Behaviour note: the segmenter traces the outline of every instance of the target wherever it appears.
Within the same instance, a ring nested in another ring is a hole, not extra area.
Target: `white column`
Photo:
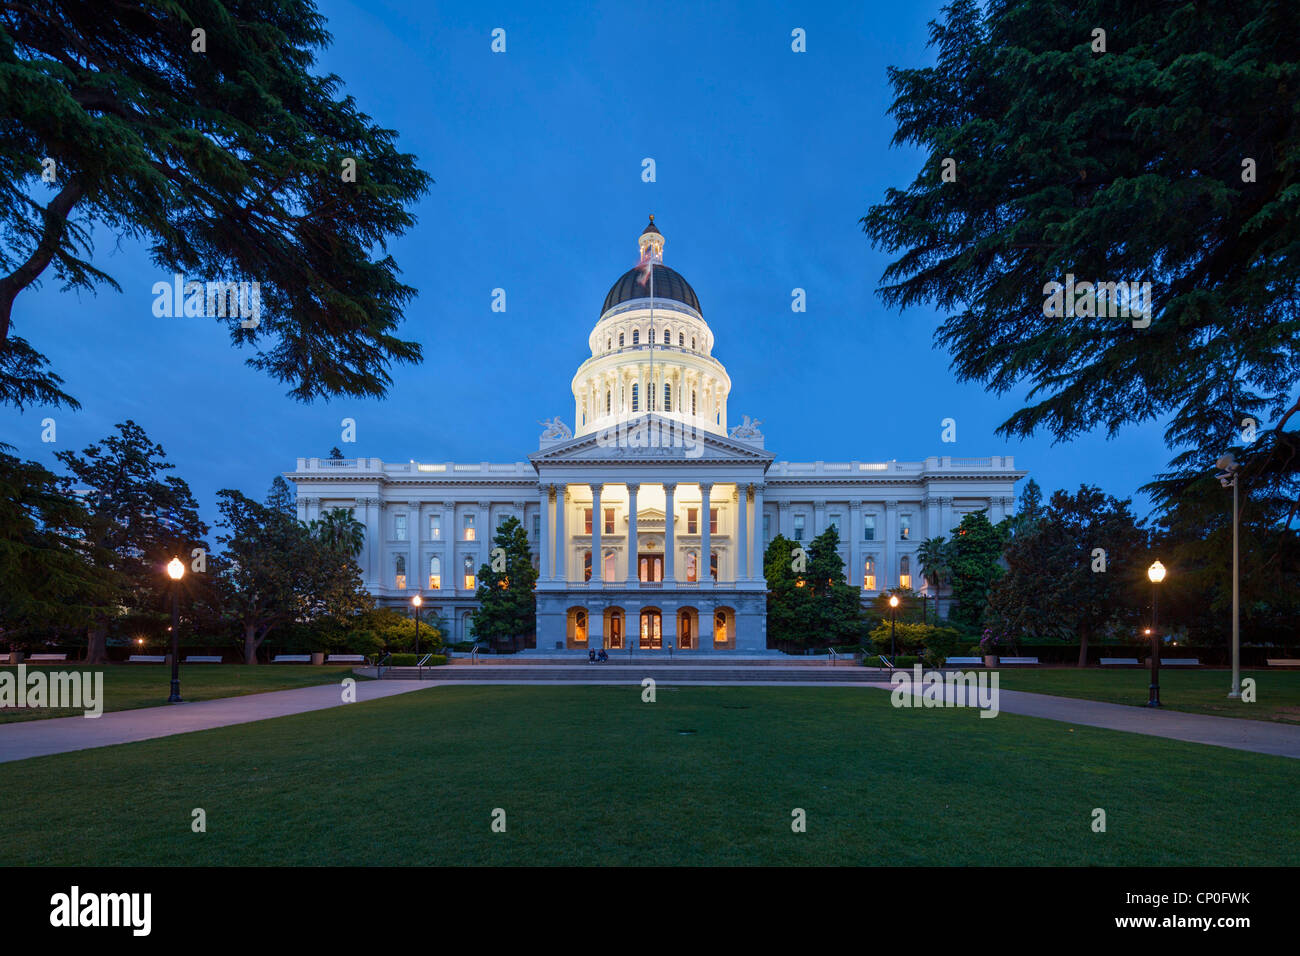
[[[603,514],[601,504],[602,483],[591,483],[590,487],[592,496],[592,529],[591,540],[592,566],[591,585],[597,587],[601,586],[603,578],[603,565],[601,537],[603,529]]]
[[[554,572],[555,578],[563,583],[567,583],[568,566],[567,562],[569,550],[566,539],[566,533],[567,483],[557,483],[555,487],[556,493],[556,507],[555,534],[557,550],[556,565]]]
[[[442,503],[444,508],[442,536],[445,543],[442,576],[443,589],[450,587],[453,593],[458,589],[463,588],[463,575],[460,568],[456,567],[456,552],[455,501],[446,501]]]
[[[738,484],[738,507],[737,518],[738,530],[737,534],[738,544],[736,555],[736,581],[748,581],[751,576],[749,568],[748,528],[749,516],[749,484]]]
[[[754,528],[751,543],[751,580],[765,581],[765,574],[763,565],[767,543],[764,539],[763,529],[764,515],[764,486],[760,484],[754,484]]]
[[[423,584],[427,583],[427,569],[421,569],[419,561],[420,551],[420,530],[419,526],[421,513],[420,501],[408,501],[408,528],[409,550],[407,583],[409,591],[423,591]]]
[[[627,483],[629,503],[627,547],[628,551],[626,584],[631,587],[637,587],[639,582],[638,559],[638,550],[637,499],[639,488],[639,483]]]
[[[878,583],[882,591],[899,584],[899,572],[895,562],[898,549],[898,501],[890,498],[886,503],[884,538],[884,545],[882,557],[884,567],[878,570]]]
[[[677,584],[675,573],[675,506],[674,502],[676,483],[664,483],[663,487],[665,498],[665,579],[669,587]]]
[[[539,580],[544,582],[552,577],[551,567],[554,549],[550,534],[550,498],[552,486],[548,484],[541,484],[539,492],[540,509],[539,532]]]
[[[710,499],[713,483],[699,483],[702,501],[701,508],[701,557],[702,573],[700,577],[702,587],[713,588],[713,580],[710,573],[711,563],[711,544]]]
[[[925,500],[926,514],[926,527],[922,539],[934,537],[944,533],[940,530],[939,501],[937,497],[927,496]]]

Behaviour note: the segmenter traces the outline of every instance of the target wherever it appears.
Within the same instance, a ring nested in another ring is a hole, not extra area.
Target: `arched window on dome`
[[[610,390],[607,390],[606,397],[606,414],[610,413],[612,409],[612,394]]]
[[[663,336],[663,345],[671,345],[671,339],[670,330],[666,329],[665,328]]]
[[[672,400],[671,383],[664,383],[664,408],[667,412],[672,410]]]
[[[639,345],[639,330],[634,329],[632,332],[632,345]]]
[[[695,337],[692,337],[691,342],[691,348],[692,350],[696,350],[696,341]]]
[[[620,331],[618,338],[619,347],[621,348],[624,347],[624,333]]]
[[[612,337],[607,339],[607,351],[611,350],[612,348]]]
[[[696,390],[692,390],[691,395],[691,414],[696,416],[697,412]]]
[[[631,410],[635,412],[639,410],[639,388],[638,384],[634,383],[631,388]]]
[[[684,333],[679,333],[679,339],[678,343],[679,347],[685,347],[685,338]]]

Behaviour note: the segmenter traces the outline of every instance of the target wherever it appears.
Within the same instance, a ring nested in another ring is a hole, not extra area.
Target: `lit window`
[[[464,517],[464,540],[468,541],[472,541],[476,539],[475,528],[475,523],[476,515],[473,513],[467,513]]]
[[[590,581],[592,574],[592,551],[588,549],[583,551],[583,581]]]
[[[604,555],[604,563],[603,578],[607,581],[614,581],[616,576],[615,567],[615,555],[613,551],[606,551]]]
[[[639,411],[639,388],[638,384],[634,383],[631,389],[631,411]]]
[[[801,514],[796,514],[793,519],[794,525],[794,541],[803,541],[805,517]]]
[[[697,555],[695,551],[688,551],[686,557],[686,580],[689,582],[696,582],[698,573],[697,568]]]
[[[869,557],[864,560],[863,575],[863,586],[864,590],[876,590],[876,584],[875,562],[874,558]]]
[[[714,534],[718,533],[718,508],[710,508],[710,533]]]
[[[632,335],[632,343],[634,346],[639,344],[639,330],[633,330]]]
[[[403,514],[398,514],[394,516],[394,536],[396,540],[401,541],[407,540],[407,515]]]
[[[908,556],[904,556],[900,558],[900,568],[899,583],[902,588],[911,588],[910,560]]]
[[[476,590],[476,581],[472,556],[466,556],[463,561],[464,577],[464,586],[466,590]]]
[[[695,508],[687,508],[687,534],[698,534],[698,517],[699,509]]]
[[[400,590],[406,590],[406,562],[404,556],[398,555],[395,560],[395,587]]]
[[[437,555],[430,558],[429,582],[428,586],[430,590],[439,590],[441,581],[441,560]]]
[[[584,511],[584,534],[591,535],[593,528],[593,512],[591,508],[586,508]]]
[[[437,540],[441,538],[441,515],[432,514],[429,520],[429,535],[430,539]]]
[[[604,508],[604,534],[613,534],[615,530],[615,508]]]
[[[874,514],[867,514],[863,516],[864,540],[871,541],[875,539],[876,517]]]
[[[716,581],[718,577],[718,556],[717,552],[711,552],[710,559],[710,574],[712,579]]]
[[[910,539],[910,531],[911,513],[905,513],[900,515],[900,540],[906,540]]]

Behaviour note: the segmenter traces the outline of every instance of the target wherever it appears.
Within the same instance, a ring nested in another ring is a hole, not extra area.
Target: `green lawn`
[[[199,701],[336,682],[351,674],[350,668],[301,665],[261,665],[251,666],[228,664],[182,665],[180,671],[182,697],[187,701]],[[115,664],[88,669],[104,672],[104,711],[115,711],[164,705],[170,692],[170,668],[162,665]],[[82,710],[44,708],[0,709],[0,723],[79,715]],[[81,668],[78,664],[28,666],[28,672]],[[15,673],[16,667],[5,665],[4,669]]]
[[[894,709],[884,691],[858,688],[659,687],[658,703],[642,703],[638,687],[457,686],[430,688],[378,701],[194,734],[0,765],[4,829],[0,865],[609,864],[1300,865],[1300,820],[1293,811],[1300,761],[1009,715],[983,720],[972,710]],[[192,809],[206,810],[207,833],[191,833]],[[791,832],[792,809],[807,811],[807,833]],[[493,808],[506,811],[507,833],[490,831]],[[1091,831],[1094,807],[1107,811],[1107,833]]]
[[[1256,702],[1248,703],[1226,698],[1232,672],[1225,670],[1184,670],[1162,669],[1160,673],[1161,703],[1168,709],[1220,716],[1300,723],[1300,672],[1274,669],[1242,670],[1242,677],[1256,680]],[[1000,688],[1117,703],[1145,704],[1149,696],[1150,671],[1143,669],[1102,670],[1095,668],[1016,669],[1003,667],[1000,671]]]

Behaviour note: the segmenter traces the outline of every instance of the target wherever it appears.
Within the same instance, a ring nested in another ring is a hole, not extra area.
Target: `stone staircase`
[[[725,660],[668,661],[660,658],[645,658],[594,664],[568,659],[534,659],[527,661],[447,665],[435,667],[385,667],[381,679],[481,682],[564,682],[638,684],[647,676],[661,683],[771,683],[794,682],[830,683],[889,682],[889,671],[859,666],[846,659],[832,666],[824,658],[818,661],[747,661]],[[356,673],[374,677],[375,668],[358,668]]]

